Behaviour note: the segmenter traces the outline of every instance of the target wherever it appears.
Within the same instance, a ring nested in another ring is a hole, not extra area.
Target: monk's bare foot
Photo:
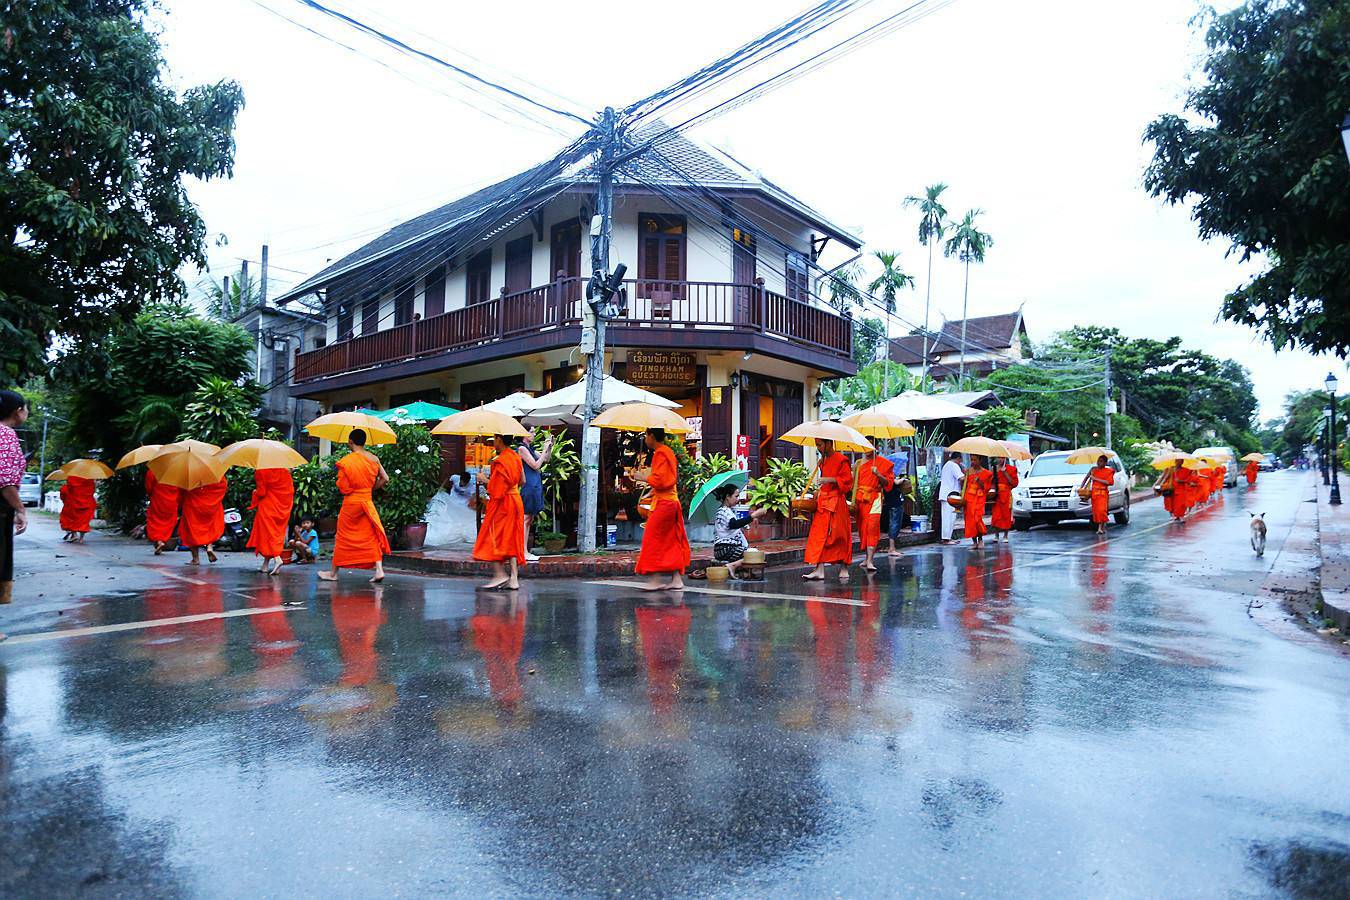
[[[371,577],[368,583],[377,584],[381,583],[384,579],[383,573],[380,573]]]
[[[507,581],[503,586],[507,590],[518,590],[520,586],[518,581]]]
[[[866,565],[862,567],[864,571],[870,574],[875,573],[879,570],[875,565]]]
[[[267,574],[270,576],[274,576],[278,574],[282,565],[282,560],[278,557],[272,567],[268,570]]]
[[[889,553],[889,557],[893,559],[903,557],[903,554],[900,550],[892,549]]]
[[[850,577],[850,572],[848,566],[841,569],[838,580],[842,583],[849,581]]]
[[[163,554],[163,543],[156,543],[154,547],[154,555],[158,556]]]
[[[197,559],[191,559],[185,564],[191,566],[199,566],[201,562]]]
[[[802,579],[806,581],[816,581],[825,579],[824,573],[813,572],[802,575]]]
[[[494,590],[506,583],[507,578],[497,578],[482,585],[482,588],[486,590]]]
[[[217,557],[215,553],[212,549],[208,547],[205,552],[207,558],[210,563],[214,563],[218,561]]]
[[[677,572],[667,586],[667,589],[673,591],[683,591],[685,586],[682,578]]]
[[[331,582],[335,582],[337,579],[337,575],[331,572],[321,571],[318,574],[319,580]]]

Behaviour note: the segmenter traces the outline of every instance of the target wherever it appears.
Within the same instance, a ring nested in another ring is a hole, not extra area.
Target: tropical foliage
[[[967,422],[966,433],[1001,440],[1006,439],[1010,434],[1019,433],[1025,429],[1025,417],[1022,411],[1010,406],[1002,406],[989,409]]]
[[[933,273],[933,249],[943,240],[948,222],[948,212],[941,198],[947,188],[947,184],[939,182],[926,187],[922,195],[909,195],[903,202],[903,207],[916,209],[919,213],[918,240],[928,249],[928,260],[922,333],[929,334]],[[923,373],[927,374],[927,359],[923,363]]]
[[[899,253],[894,251],[874,251],[873,255],[882,267],[880,274],[869,284],[868,291],[875,295],[879,294],[884,303],[888,314],[895,312],[898,292],[906,288],[913,289],[915,282],[914,277],[904,272],[899,265]]]
[[[752,507],[767,509],[784,516],[789,514],[791,500],[801,494],[806,486],[809,474],[801,463],[791,459],[771,458],[768,462],[768,472],[752,481],[745,492],[746,500]]]
[[[203,285],[206,297],[208,315],[222,321],[231,321],[241,313],[257,305],[260,298],[260,288],[252,276],[241,267],[238,271],[219,280],[208,278]]]
[[[1224,13],[1210,9],[1197,18],[1205,31],[1204,75],[1186,95],[1186,115],[1168,114],[1155,119],[1144,135],[1155,151],[1144,181],[1152,196],[1188,206],[1202,238],[1222,238],[1242,260],[1257,263],[1260,272],[1223,298],[1222,317],[1258,329],[1277,349],[1298,345],[1312,351],[1350,352],[1350,197],[1346,153],[1337,129],[1350,107],[1350,0],[1249,0]]]
[[[965,323],[968,318],[968,304],[971,263],[983,264],[988,250],[993,244],[993,238],[987,233],[980,230],[976,221],[983,211],[978,209],[974,209],[967,212],[962,219],[953,229],[944,247],[944,255],[950,257],[955,256],[964,266],[964,279],[959,377],[964,377],[967,346],[967,337],[965,333]]]
[[[347,452],[345,446],[334,447],[334,453],[325,458],[315,457],[306,463],[291,470],[294,487],[292,521],[297,522],[307,517],[317,521],[322,517],[336,515],[341,505],[341,496],[337,488],[335,461]]]
[[[215,376],[208,376],[193,394],[183,413],[181,438],[193,438],[222,446],[258,433],[258,425],[254,415],[260,405],[263,392],[262,385],[250,379],[241,385]]]
[[[231,175],[234,153],[233,124],[244,102],[240,87],[232,82],[189,88],[179,96],[166,85],[158,40],[146,23],[152,0],[33,0],[6,6],[0,75],[0,132],[4,137],[4,160],[0,175],[0,326],[0,369],[13,379],[44,370],[51,341],[65,347],[103,338],[116,323],[128,321],[145,304],[181,295],[183,287],[176,273],[185,262],[205,266],[205,227],[188,195],[183,177],[210,179]]]
[[[541,478],[546,506],[536,518],[539,528],[553,527],[557,521],[556,508],[562,501],[567,484],[580,472],[580,459],[573,440],[564,433],[555,435],[551,455],[541,468]],[[541,429],[536,434],[533,447],[538,454],[542,449],[546,432]],[[544,539],[544,532],[539,532],[538,537]]]

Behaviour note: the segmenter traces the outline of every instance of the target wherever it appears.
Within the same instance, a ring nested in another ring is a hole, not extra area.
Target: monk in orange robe
[[[1181,463],[1177,463],[1165,470],[1153,487],[1161,495],[1164,508],[1170,516],[1179,517],[1176,511],[1177,507],[1178,494],[1176,488],[1176,471]]]
[[[1084,479],[1084,485],[1090,486],[1091,521],[1097,526],[1096,533],[1104,536],[1109,512],[1109,490],[1114,486],[1115,472],[1108,464],[1108,458],[1103,454],[1099,456],[1097,462]]]
[[[337,487],[344,497],[339,515],[330,572],[320,572],[318,576],[323,581],[336,581],[340,567],[373,569],[372,584],[384,581],[382,559],[391,549],[372,496],[373,492],[388,483],[389,477],[377,457],[364,449],[367,437],[364,429],[352,428],[348,438],[349,453],[337,461]]]
[[[833,442],[821,440],[816,443],[822,459],[818,466],[819,484],[816,495],[817,509],[812,520],[805,551],[805,561],[816,568],[802,577],[806,580],[824,580],[827,564],[836,563],[846,566],[840,574],[840,580],[846,580],[853,556],[851,519],[846,498],[852,487],[853,479],[850,465],[844,454],[835,450]]]
[[[256,554],[262,557],[261,571],[266,571],[270,575],[277,575],[282,563],[282,551],[288,541],[288,531],[294,496],[294,486],[291,471],[285,467],[255,470],[255,486],[249,508],[255,511],[254,519],[247,546],[253,548]]]
[[[645,443],[652,453],[650,470],[646,477],[637,477],[637,482],[648,484],[652,491],[652,508],[646,523],[635,572],[651,576],[643,589],[650,591],[665,590],[684,590],[683,575],[689,564],[691,557],[682,508],[677,492],[678,466],[674,451],[665,443],[666,437],[664,429],[647,430]],[[669,572],[669,580],[662,582],[660,575]]]
[[[1198,478],[1197,471],[1186,467],[1178,462],[1174,476],[1173,514],[1178,521],[1182,521],[1196,502],[1198,487]]]
[[[1204,468],[1197,471],[1195,484],[1194,488],[1197,492],[1194,503],[1206,503],[1210,498],[1212,487],[1212,476],[1213,472],[1212,468]]]
[[[1218,467],[1216,471],[1215,492],[1221,492],[1224,490],[1226,483],[1227,464]]]
[[[986,533],[984,518],[988,494],[993,489],[993,476],[990,470],[984,466],[982,457],[972,456],[970,465],[964,477],[962,497],[963,501],[964,535],[972,539],[972,546],[983,547],[983,537]]]
[[[867,452],[857,468],[855,484],[855,498],[861,544],[865,552],[864,571],[877,572],[874,557],[880,540],[882,512],[885,491],[891,490],[894,484],[894,465],[890,460],[880,456],[874,450]]]
[[[208,560],[213,563],[217,561],[212,544],[222,536],[224,529],[223,500],[228,488],[227,480],[222,477],[219,481],[197,487],[182,493],[182,516],[179,527],[181,541],[191,552],[190,565],[199,565],[199,551],[205,549]]]
[[[473,551],[473,559],[491,562],[494,568],[493,578],[483,586],[487,589],[505,588],[513,591],[519,589],[518,568],[526,563],[525,546],[524,513],[521,489],[524,477],[523,461],[503,435],[495,435],[494,440],[496,455],[490,463],[490,473],[485,480],[481,471],[478,479],[486,481],[488,500]],[[509,560],[509,574],[505,565]]]
[[[1249,488],[1256,484],[1260,468],[1259,463],[1253,460],[1248,462],[1245,468],[1245,475]]]
[[[155,544],[155,555],[161,555],[165,545],[172,537],[179,520],[180,489],[175,486],[159,483],[153,473],[147,469],[145,483],[146,492],[149,498],[149,505],[147,509],[145,533],[148,540]]]
[[[1014,524],[1012,509],[1012,489],[1019,484],[1019,476],[1017,468],[1011,459],[997,464],[993,472],[993,482],[995,493],[994,508],[991,517],[991,526],[996,535],[996,541],[1003,541]]]
[[[62,539],[71,542],[82,543],[85,535],[90,529],[90,522],[96,510],[95,489],[95,481],[74,475],[67,477],[66,484],[61,487],[62,510],[60,514],[60,527],[65,534]]]

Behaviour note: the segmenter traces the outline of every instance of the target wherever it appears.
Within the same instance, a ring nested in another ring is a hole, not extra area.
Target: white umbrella
[[[531,403],[536,399],[526,392],[515,392],[503,398],[483,405],[483,409],[504,414],[513,417],[518,417],[523,414],[527,404]]]
[[[925,394],[915,391],[909,391],[869,408],[867,412],[885,413],[910,421],[928,421],[951,418],[970,418],[980,415],[982,411],[943,399],[940,395]]]
[[[525,424],[542,426],[577,424],[581,423],[586,390],[583,380],[543,396],[520,402]],[[629,403],[647,403],[669,409],[679,408],[679,404],[646,390],[628,384],[614,377],[606,376],[602,382],[600,409],[605,409]]]

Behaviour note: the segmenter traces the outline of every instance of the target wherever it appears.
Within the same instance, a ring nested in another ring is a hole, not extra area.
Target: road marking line
[[[797,601],[804,600],[813,600],[850,606],[865,607],[867,603],[859,600],[809,595],[796,595],[749,591],[719,590],[685,584],[684,593],[695,593],[713,596],[738,597],[746,597],[758,599],[773,599]],[[645,586],[641,583],[618,581],[589,581],[585,584],[600,586],[641,589]],[[665,592],[657,591],[652,593],[659,594]]]
[[[207,585],[209,582],[191,578],[163,570],[161,567],[151,565],[146,567],[159,572],[166,577],[176,580],[198,585]]]
[[[1011,571],[1021,567],[1036,567],[1051,564],[1064,557],[1089,552],[1098,546],[1099,542],[1095,541],[1093,543],[1069,550],[1050,555],[1021,566],[1017,564],[1000,569],[992,570],[996,573]],[[1132,531],[1128,537],[1108,540],[1108,544],[1122,542],[1172,525],[1170,520],[1145,529]]]
[[[265,613],[294,611],[294,607],[275,606],[263,608],[248,608],[212,613],[206,613],[106,625],[76,628],[45,632],[14,635],[0,643],[0,648],[15,644],[29,643],[73,637],[94,635],[125,631],[139,630],[162,626],[191,623],[225,618],[256,615]]]

